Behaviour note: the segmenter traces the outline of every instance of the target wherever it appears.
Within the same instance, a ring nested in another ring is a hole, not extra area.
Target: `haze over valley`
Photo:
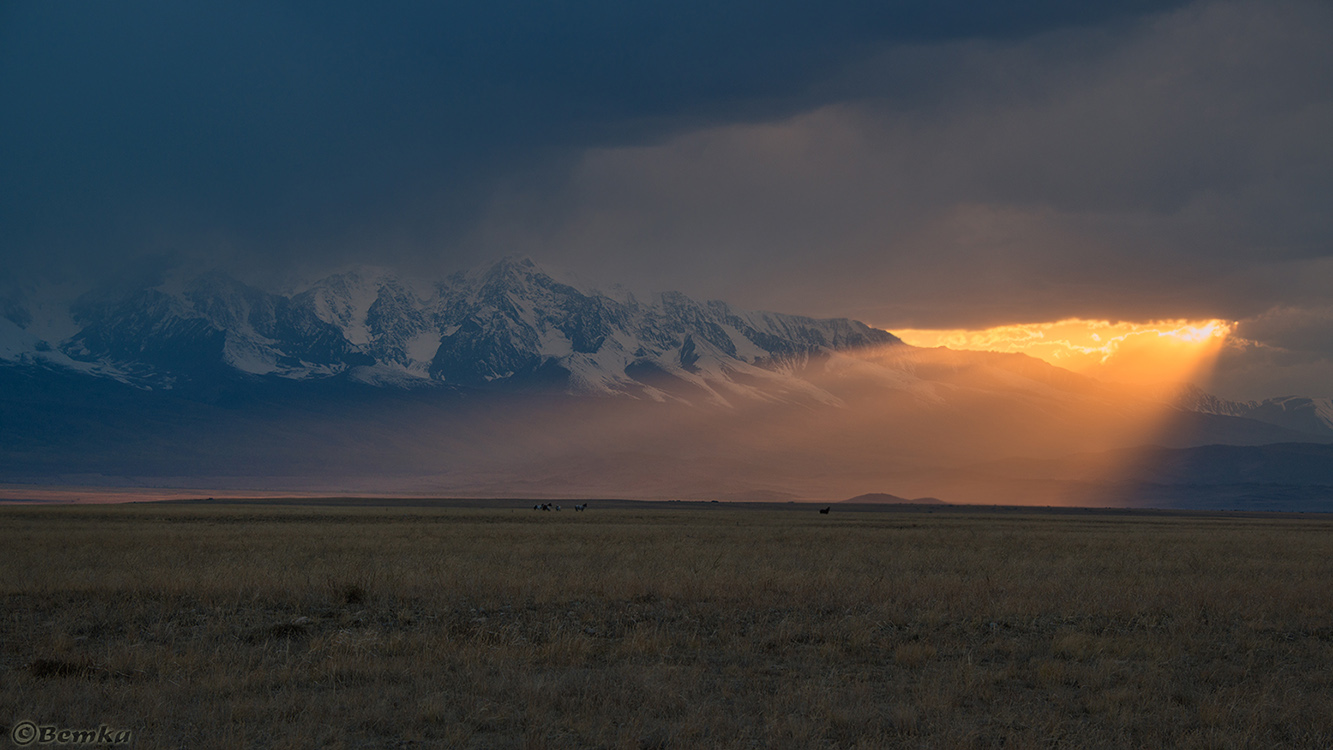
[[[838,500],[873,491],[975,503],[1270,507],[1322,507],[1333,424],[1329,400],[1291,396],[1250,403],[1221,399],[1186,383],[1104,382],[1023,354],[916,347],[864,322],[750,311],[669,291],[645,297],[561,281],[528,258],[507,258],[431,281],[401,276],[383,268],[353,267],[279,291],[263,290],[218,271],[170,268],[82,290],[34,286],[5,299],[4,341],[5,476],[18,485],[167,486],[231,490],[487,496]],[[1201,445],[1282,445],[1244,453],[1244,461],[1305,467],[1285,476],[1216,474]],[[1272,484],[1267,500],[1241,487]],[[1193,466],[1163,479],[1161,465]],[[1150,445],[1177,451],[1136,451]]]

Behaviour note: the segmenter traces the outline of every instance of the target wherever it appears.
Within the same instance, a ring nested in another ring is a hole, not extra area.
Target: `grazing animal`
[[[589,506],[585,503],[580,505],[575,505],[574,508],[575,511],[582,511],[584,510]]]
[[[558,511],[562,510],[561,506],[559,505],[555,505],[554,508],[557,512]]]
[[[831,510],[831,506],[818,510],[820,514],[829,514]]]

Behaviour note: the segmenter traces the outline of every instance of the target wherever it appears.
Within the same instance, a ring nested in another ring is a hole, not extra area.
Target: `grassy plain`
[[[1329,747],[1333,740],[1333,519],[1268,517],[863,512],[733,509],[684,504],[678,508],[598,509],[582,513],[478,508],[370,508],[146,505],[0,508],[0,721],[6,737],[16,722],[131,729],[135,747],[1146,747]]]

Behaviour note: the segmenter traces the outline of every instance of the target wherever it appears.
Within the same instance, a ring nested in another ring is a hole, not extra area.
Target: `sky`
[[[154,258],[205,260],[257,279],[366,263],[425,273],[462,268],[502,255],[526,255],[599,283],[720,298],[743,307],[858,319],[884,328],[970,330],[1061,321],[1226,321],[1230,335],[1209,385],[1228,397],[1333,396],[1333,4],[1315,0],[1066,2],[637,2],[323,3],[33,2],[0,3],[0,274],[111,274]]]

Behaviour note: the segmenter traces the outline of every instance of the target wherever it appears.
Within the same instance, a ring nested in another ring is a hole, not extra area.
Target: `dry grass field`
[[[582,513],[509,509],[142,505],[0,508],[0,720],[6,739],[16,723],[130,729],[134,748],[476,747],[1144,747],[1333,747],[1333,520],[1326,518],[863,512],[734,509],[683,504],[678,508],[598,509]]]

